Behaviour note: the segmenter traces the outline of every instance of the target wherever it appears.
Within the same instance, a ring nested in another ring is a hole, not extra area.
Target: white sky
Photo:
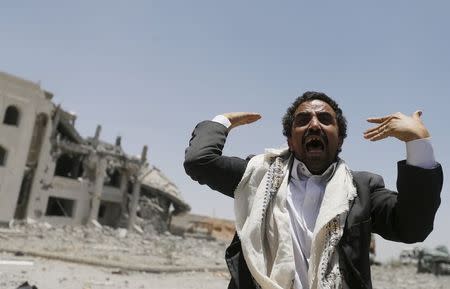
[[[446,1],[333,1],[202,1],[166,1],[8,1],[0,4],[0,34],[3,38],[0,47],[0,70],[40,83],[43,88],[55,93],[55,101],[65,108],[78,114],[77,127],[83,136],[93,136],[97,124],[103,124],[102,138],[112,143],[117,135],[123,136],[122,144],[128,153],[139,155],[144,144],[149,146],[149,161],[163,170],[178,186],[196,213],[232,218],[232,200],[195,183],[186,176],[182,166],[184,151],[194,125],[200,121],[228,111],[257,111],[264,117],[253,125],[237,129],[231,133],[225,150],[226,154],[240,156],[262,152],[265,147],[278,147],[285,143],[281,130],[281,117],[294,98],[307,90],[324,91],[340,103],[349,122],[349,135],[344,144],[342,156],[353,170],[368,170],[384,176],[387,187],[395,189],[396,161],[405,158],[404,144],[393,140],[371,143],[364,140],[361,133],[368,127],[365,118],[400,111],[410,114],[418,108],[424,111],[423,118],[432,135],[436,158],[443,164],[445,177],[449,155],[445,150],[449,143],[450,45],[448,13],[450,6]],[[447,221],[450,216],[448,186],[444,184],[441,207],[436,218],[435,229],[424,244],[431,246],[442,243],[450,246],[450,235]],[[386,259],[397,254],[403,246],[379,240],[378,245],[379,258]]]

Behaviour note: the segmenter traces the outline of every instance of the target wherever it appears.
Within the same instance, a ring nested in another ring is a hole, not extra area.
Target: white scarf
[[[272,149],[261,155],[253,157],[249,162],[243,176],[234,193],[235,203],[236,230],[240,238],[243,254],[250,272],[256,284],[263,289],[292,289],[295,271],[295,267],[289,214],[286,206],[287,188],[289,180],[289,171],[292,165],[293,157],[287,149],[278,150]],[[350,171],[343,161],[339,160],[335,173],[327,184],[313,235],[308,275],[309,279],[310,289],[323,288],[342,288],[342,281],[339,267],[337,245],[342,235],[350,203],[356,195],[356,191]]]

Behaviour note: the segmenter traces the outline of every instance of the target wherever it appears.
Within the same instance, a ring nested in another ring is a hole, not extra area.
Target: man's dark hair
[[[291,131],[295,112],[299,105],[305,102],[315,100],[320,100],[325,102],[335,111],[339,131],[339,135],[343,140],[347,135],[347,121],[338,105],[335,101],[325,94],[321,92],[309,91],[297,98],[287,110],[282,120],[283,128],[283,135],[287,137],[291,137]]]

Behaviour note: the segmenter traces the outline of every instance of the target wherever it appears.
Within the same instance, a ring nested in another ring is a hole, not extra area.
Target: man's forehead
[[[335,115],[335,113],[332,107],[327,103],[321,100],[315,99],[314,100],[306,101],[300,104],[297,108],[295,114],[296,115],[300,113],[323,112],[326,112]]]

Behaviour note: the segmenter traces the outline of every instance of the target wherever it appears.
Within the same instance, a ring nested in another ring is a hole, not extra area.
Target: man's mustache
[[[310,136],[316,136],[320,137],[323,141],[325,145],[328,145],[328,140],[327,135],[320,130],[320,131],[307,130],[305,134],[303,136],[302,140],[302,144],[305,145],[306,139]]]

